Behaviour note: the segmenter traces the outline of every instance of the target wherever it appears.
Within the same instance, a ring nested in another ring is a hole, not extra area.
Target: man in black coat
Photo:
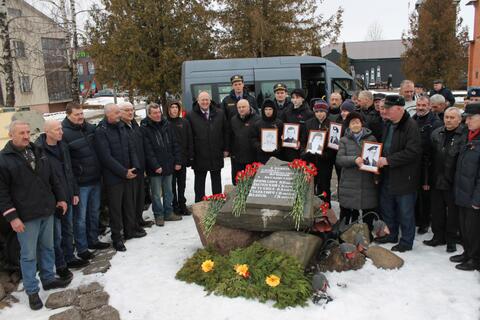
[[[448,88],[444,87],[443,81],[439,79],[435,80],[434,80],[433,84],[433,88],[434,89],[430,90],[429,95],[430,97],[434,95],[435,94],[441,94],[445,99],[448,104],[447,107],[456,105],[455,104],[455,98],[452,93]]]
[[[292,100],[292,106],[285,112],[284,119],[284,124],[288,123],[299,124],[300,126],[300,133],[305,130],[305,125],[306,121],[314,117],[314,114],[305,99],[306,96],[304,90],[298,88],[293,90],[291,94]],[[300,140],[295,148],[285,147],[282,150],[282,160],[288,161],[292,161],[301,157],[300,142]],[[284,139],[289,139],[289,137],[284,136],[282,141],[289,142]]]
[[[189,160],[194,158],[193,151],[193,139],[189,121],[185,118],[181,117],[183,113],[181,102],[177,101],[171,103],[168,107],[168,115],[167,113],[168,120],[172,125],[175,130],[176,136],[180,151],[180,159],[181,169],[174,171],[172,182],[173,196],[173,207],[175,212],[181,215],[189,215],[190,213],[186,206],[185,190],[186,186],[186,168],[191,165]]]
[[[134,180],[140,167],[134,145],[127,132],[124,124],[121,120],[121,114],[119,106],[115,104],[108,104],[104,106],[105,118],[98,125],[95,134],[95,147],[102,167],[103,181],[106,193],[110,219],[111,236],[114,248],[118,251],[126,251],[124,240],[146,236],[144,232],[138,232],[135,217]],[[124,237],[122,240],[122,229]]]
[[[337,122],[337,119],[341,118],[341,108],[340,108],[343,102],[342,96],[340,93],[336,92],[332,92],[330,95],[329,106],[329,114],[328,119],[332,122]]]
[[[374,97],[372,93],[368,91],[360,91],[358,99],[358,112],[365,118],[366,127],[370,129],[377,140],[377,141],[381,141],[383,128],[383,124],[380,115],[379,111],[377,111],[374,105]]]
[[[459,207],[459,219],[464,251],[461,255],[453,256],[449,259],[460,264],[456,265],[457,269],[468,271],[473,270],[480,270],[480,164],[480,103],[471,103],[465,107],[466,124],[469,129],[465,146],[461,150],[457,162],[457,167],[455,175],[454,194],[456,203]]]
[[[418,227],[418,234],[425,234],[428,230],[430,223],[430,192],[432,175],[431,168],[431,133],[437,128],[442,127],[442,122],[435,113],[431,112],[430,100],[428,96],[424,95],[417,98],[416,103],[416,114],[411,118],[416,121],[420,132],[422,143],[421,169],[420,176],[420,184],[418,187],[418,197],[416,203],[416,224]]]
[[[44,127],[44,132],[37,138],[36,145],[42,148],[59,180],[65,195],[68,206],[67,212],[62,216],[55,216],[54,221],[54,243],[56,274],[65,279],[72,278],[73,274],[68,269],[67,263],[72,267],[76,268],[84,267],[90,263],[86,260],[75,258],[73,243],[73,206],[78,205],[79,199],[79,189],[72,170],[70,155],[66,143],[62,141],[63,132],[61,122],[56,120],[46,120]]]
[[[278,157],[281,152],[281,136],[283,128],[283,123],[277,116],[277,107],[275,102],[267,98],[263,103],[261,111],[261,117],[254,124],[253,134],[251,144],[255,148],[256,152],[256,161],[260,162],[264,164],[273,156]],[[262,129],[272,129],[276,130],[277,134],[276,149],[272,151],[268,150],[266,151],[262,149]]]
[[[329,107],[327,103],[323,100],[316,100],[313,105],[314,117],[306,121],[304,128],[301,135],[302,157],[309,162],[313,162],[317,168],[318,172],[314,179],[315,185],[315,194],[319,195],[325,192],[326,194],[325,201],[330,204],[331,194],[331,181],[333,168],[336,158],[336,151],[330,148],[326,148],[327,142],[325,142],[322,155],[316,154],[306,153],[308,138],[311,130],[320,130],[325,131],[327,137],[329,136],[330,120],[328,119]]]
[[[79,201],[78,205],[73,207],[73,222],[75,246],[79,257],[85,260],[93,258],[93,254],[88,249],[107,249],[111,244],[100,242],[98,239],[99,214],[101,201],[101,167],[95,149],[94,144],[95,126],[85,121],[82,107],[80,104],[71,102],[66,105],[66,118],[62,121],[63,137],[63,141],[67,143],[71,157],[72,167],[76,180],[79,186]]]
[[[246,165],[254,162],[256,157],[256,151],[254,146],[250,143],[254,132],[254,123],[258,120],[258,116],[254,112],[247,100],[243,99],[237,102],[237,113],[230,121],[230,138],[231,164],[232,184],[236,186],[236,177],[237,173],[245,169]]]
[[[150,221],[145,221],[143,218],[143,214],[145,202],[145,172],[146,162],[145,158],[144,137],[139,125],[135,119],[135,110],[133,105],[129,102],[121,102],[119,105],[121,112],[121,120],[124,124],[126,130],[135,147],[136,154],[138,159],[138,164],[136,176],[134,180],[134,186],[133,190],[134,194],[134,200],[136,228],[138,233],[145,233],[144,227],[150,227],[153,223]]]
[[[391,250],[403,252],[412,249],[415,233],[415,212],[416,192],[418,187],[421,150],[421,136],[417,125],[404,109],[405,101],[403,97],[398,95],[388,95],[385,101],[386,116],[389,120],[385,127],[382,137],[383,148],[382,155],[378,161],[378,167],[382,169],[382,174],[380,188],[380,205],[382,215],[390,230],[390,235],[376,240],[381,243],[397,243],[399,234],[399,228],[401,228],[402,237],[397,245],[393,246]]]
[[[277,118],[281,121],[283,121],[285,117],[285,114],[288,109],[293,106],[292,102],[288,96],[287,87],[285,84],[281,83],[276,83],[273,88],[274,93],[275,97],[273,101],[274,101],[276,108]]]
[[[231,77],[232,90],[231,90],[229,95],[224,98],[222,102],[222,108],[226,116],[228,121],[237,113],[237,103],[242,99],[246,99],[258,115],[258,108],[255,97],[250,95],[245,87],[244,82],[243,76],[239,75],[235,75]]]
[[[467,129],[462,123],[462,116],[460,110],[455,107],[448,108],[444,115],[445,125],[433,131],[431,137],[431,163],[432,167],[430,179],[431,217],[433,235],[432,239],[423,241],[424,245],[435,246],[447,244],[447,252],[452,252],[456,251],[456,242],[459,225],[458,218],[458,208],[455,204],[453,188],[457,159],[460,151],[466,142]]]
[[[213,194],[222,193],[221,170],[224,165],[224,157],[228,157],[229,153],[229,134],[228,123],[223,110],[216,107],[210,96],[207,92],[200,92],[197,99],[187,117],[190,123],[193,139],[194,153],[194,157],[191,161],[195,176],[194,188],[195,190],[195,202],[200,202],[205,195],[205,181],[207,172],[210,172]]]
[[[152,103],[147,106],[147,118],[142,120],[141,127],[144,135],[147,170],[147,174],[150,178],[150,182],[152,201],[152,210],[154,214],[156,225],[160,227],[164,226],[165,221],[175,221],[182,220],[182,217],[174,213],[172,203],[173,199],[172,184],[172,179],[174,172],[182,169],[181,158],[181,152],[177,142],[174,128],[162,114],[162,109],[158,104]]]
[[[44,290],[66,287],[70,283],[71,278],[66,279],[56,278],[54,271],[55,258],[54,247],[54,213],[61,215],[66,214],[67,206],[64,192],[57,176],[42,149],[30,142],[30,127],[28,123],[21,121],[14,121],[10,124],[9,135],[11,139],[0,153],[0,211],[13,230],[17,233],[17,238],[20,245],[20,263],[24,287],[29,299],[30,309],[37,310],[42,308],[43,304],[38,294],[39,290],[39,283],[36,277],[37,269],[37,263],[40,270],[40,277]]]

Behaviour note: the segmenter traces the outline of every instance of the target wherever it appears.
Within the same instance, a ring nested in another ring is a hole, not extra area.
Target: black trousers
[[[345,218],[345,222],[348,226],[348,224],[356,222],[359,218],[360,214],[360,210],[352,209],[347,208],[340,206],[340,220],[344,218]],[[361,210],[362,214],[362,221],[368,225],[370,230],[374,229],[373,228],[373,221],[376,220],[376,216],[373,213],[367,214],[372,211],[376,213],[380,216],[378,213],[378,209],[374,208],[376,209],[363,209]]]
[[[186,187],[186,167],[182,166],[181,170],[175,170],[172,176],[172,182],[173,202],[173,206],[174,212],[178,212],[180,210],[184,210],[186,207],[185,189]]]
[[[315,192],[314,190],[315,195],[319,195],[325,192],[326,194],[325,201],[330,204],[331,198],[331,182],[334,163],[332,162],[317,162],[317,175],[314,180],[315,184]]]
[[[462,237],[463,246],[467,257],[475,260],[475,261],[480,263],[480,232],[479,234],[480,226],[480,209],[476,210],[472,208],[459,207],[459,220],[460,230]]]
[[[201,202],[205,194],[205,184],[206,176],[208,171],[204,171],[194,170],[195,179],[194,180],[195,202]],[[222,193],[221,170],[210,171],[211,184],[212,190],[212,194],[217,194]]]
[[[140,223],[144,221],[143,218],[143,214],[145,202],[145,177],[143,173],[142,173],[137,175],[137,176],[134,180],[134,186],[133,190],[134,194],[134,201],[136,228],[140,230],[141,226]]]
[[[427,228],[430,224],[430,190],[426,191],[421,186],[417,193],[417,199],[415,207],[415,216],[416,226],[421,227]]]
[[[431,202],[431,220],[432,230],[436,239],[450,243],[455,243],[459,227],[459,217],[458,208],[455,204],[453,190],[444,190],[432,189],[430,194]]]
[[[108,207],[109,207],[110,223],[112,241],[115,242],[122,240],[121,233],[123,229],[124,236],[128,236],[134,232],[136,228],[134,192],[134,180],[129,180],[118,184],[105,187],[106,191]]]
[[[234,185],[236,185],[236,177],[237,173],[245,169],[247,164],[242,164],[237,162],[233,159],[231,159],[231,165],[232,183]]]

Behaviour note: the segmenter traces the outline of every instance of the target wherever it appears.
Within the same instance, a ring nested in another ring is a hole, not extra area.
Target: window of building
[[[22,11],[20,9],[12,8],[8,8],[7,11],[7,15],[11,18],[19,17],[22,16]]]
[[[30,77],[28,76],[20,76],[19,79],[20,89],[22,93],[26,93],[31,92],[31,88]]]
[[[80,64],[77,64],[78,75],[81,76],[85,75],[84,74],[84,68],[83,64],[79,63]]]
[[[25,48],[24,42],[20,41],[13,41],[13,45],[15,53],[15,57],[20,58],[26,57]]]
[[[88,70],[88,74],[92,75],[95,74],[95,67],[93,62],[88,62],[87,65]]]

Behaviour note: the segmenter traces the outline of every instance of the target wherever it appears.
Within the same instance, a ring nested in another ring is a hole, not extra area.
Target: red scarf
[[[480,135],[480,129],[478,129],[474,131],[469,131],[468,136],[468,142],[470,142],[478,136]]]

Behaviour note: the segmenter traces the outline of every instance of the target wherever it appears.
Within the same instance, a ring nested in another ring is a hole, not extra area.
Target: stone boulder
[[[49,320],[82,320],[83,318],[81,310],[80,310],[76,308],[71,308],[59,313],[55,314],[49,317]]]
[[[198,233],[203,246],[211,246],[222,254],[228,254],[229,251],[239,248],[247,247],[260,238],[258,234],[254,232],[243,230],[224,227],[216,224],[207,238],[205,234],[202,222],[208,209],[209,204],[206,200],[193,205],[192,208],[193,216]]]
[[[355,244],[355,238],[356,234],[360,233],[366,240],[367,244],[370,244],[370,232],[367,224],[363,223],[356,223],[352,225],[345,231],[345,232],[340,235],[341,240],[343,240],[343,241],[351,244]]]
[[[371,259],[373,263],[377,268],[386,269],[397,269],[402,267],[404,263],[404,260],[389,250],[379,246],[368,247],[368,249],[366,252],[366,256]]]
[[[94,292],[80,295],[77,300],[76,303],[83,311],[89,311],[93,309],[95,309],[108,304],[109,298],[108,292],[100,291],[98,292]]]
[[[365,263],[366,260],[364,255],[358,252],[353,259],[346,259],[340,251],[339,247],[336,247],[330,250],[330,254],[323,260],[318,263],[320,272],[325,272],[329,271],[330,272],[336,271],[338,272],[361,269]]]
[[[49,295],[45,304],[46,307],[51,309],[55,309],[73,305],[78,294],[77,290],[69,289],[67,290],[53,293]]]
[[[306,267],[322,244],[322,239],[314,235],[299,232],[289,231],[279,231],[273,233],[269,236],[258,241],[261,245],[267,248],[279,251],[295,258],[301,263],[304,268]]]
[[[96,291],[103,291],[103,286],[101,285],[97,282],[92,282],[92,283],[85,285],[83,285],[78,288],[78,292],[81,294],[85,294]]]
[[[109,305],[105,305],[101,307],[100,308],[89,311],[86,316],[86,319],[91,320],[120,320],[120,315],[118,311],[116,309]]]
[[[0,300],[1,300],[6,296],[6,292],[2,283],[0,283]]]

